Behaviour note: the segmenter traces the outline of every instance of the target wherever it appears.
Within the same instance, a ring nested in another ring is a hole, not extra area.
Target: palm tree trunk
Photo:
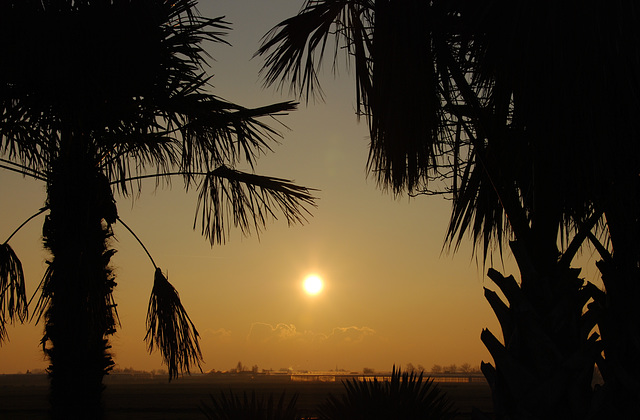
[[[637,312],[637,297],[640,293],[640,273],[638,268],[619,266],[615,258],[609,261],[599,261],[597,265],[601,272],[603,281],[606,285],[616,284],[613,292],[607,289],[606,297],[600,301],[596,302],[599,314],[599,329],[602,335],[604,351],[604,357],[598,363],[605,384],[601,389],[604,403],[603,416],[607,418],[634,418],[640,410],[640,402],[637,398],[640,394],[640,361],[638,357],[640,353],[640,331]]]
[[[113,252],[108,247],[108,240],[111,235],[109,215],[115,208],[111,192],[104,176],[98,171],[90,155],[77,140],[76,145],[60,152],[60,159],[56,162],[48,189],[48,203],[51,211],[44,224],[44,244],[52,255],[43,293],[50,300],[45,314],[46,323],[43,346],[50,361],[49,372],[50,378],[52,415],[54,419],[82,418],[91,419],[102,419],[101,398],[103,376],[113,367],[107,337],[115,331],[115,312],[111,294],[115,283],[108,265]]]
[[[583,281],[578,278],[579,270],[557,265],[554,272],[543,272],[536,267],[524,246],[514,241],[511,246],[519,266],[522,278],[520,286],[512,276],[506,278],[494,270],[489,270],[489,276],[499,287],[507,299],[508,305],[500,299],[496,293],[485,289],[485,295],[496,315],[502,328],[504,343],[500,342],[490,331],[484,329],[481,338],[493,357],[495,366],[483,363],[482,369],[492,389],[496,419],[534,419],[549,418],[584,419],[593,411],[592,382],[594,363],[601,349],[593,336],[589,336],[594,322],[582,313],[588,297],[583,289]]]
[[[606,409],[605,415],[609,418],[634,418],[640,410],[640,358],[640,326],[637,313],[637,298],[640,294],[640,243],[638,239],[640,232],[640,221],[637,216],[640,212],[640,185],[634,176],[623,178],[633,180],[622,185],[620,179],[613,185],[611,193],[615,199],[608,200],[605,212],[614,253],[610,254],[603,252],[603,259],[597,263],[607,294],[593,304],[599,315],[599,326],[604,346],[604,357],[598,364],[604,380],[603,392]]]

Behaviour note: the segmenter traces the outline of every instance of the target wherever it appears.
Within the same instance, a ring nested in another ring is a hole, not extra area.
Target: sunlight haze
[[[358,123],[355,113],[355,86],[344,64],[335,77],[328,62],[321,80],[326,100],[299,104],[298,110],[275,121],[266,121],[284,135],[272,154],[259,158],[256,173],[293,180],[300,185],[317,189],[318,205],[304,226],[287,226],[286,220],[271,220],[261,235],[246,237],[234,230],[225,245],[211,247],[194,224],[196,192],[184,193],[180,179],[173,180],[174,189],[155,189],[154,181],[147,181],[140,197],[127,198],[116,196],[120,218],[139,236],[176,290],[200,334],[204,360],[203,371],[233,369],[239,362],[262,369],[359,370],[365,367],[389,372],[393,364],[430,366],[468,363],[475,367],[491,358],[479,339],[482,329],[501,330],[482,294],[485,286],[493,289],[465,242],[455,256],[442,250],[451,204],[440,197],[396,197],[381,190],[365,172],[369,142],[366,121]],[[199,1],[199,11],[207,17],[225,16],[233,28],[226,38],[231,45],[208,44],[214,94],[248,108],[296,98],[285,88],[282,93],[263,87],[258,72],[263,61],[252,56],[259,46],[260,37],[281,20],[297,13],[302,2],[279,0]],[[121,325],[111,341],[116,367],[149,370],[164,368],[159,354],[148,355],[144,340],[146,312],[155,269],[137,242],[121,224],[115,223],[112,247],[118,250],[112,260],[117,286],[114,293]],[[0,196],[4,199],[0,236],[3,242],[20,224],[45,204],[44,184],[0,170]],[[30,324],[7,327],[9,341],[0,348],[0,374],[47,368],[39,343],[43,326]],[[44,273],[46,255],[41,243],[43,215],[24,228],[9,242],[24,265],[28,297],[32,295]],[[318,269],[325,286],[315,298],[305,295],[301,289],[302,280]],[[515,274],[509,258],[505,257],[506,271],[496,257],[494,266],[508,274]]]

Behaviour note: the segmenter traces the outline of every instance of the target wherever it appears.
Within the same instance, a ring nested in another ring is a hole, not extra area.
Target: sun
[[[304,291],[309,295],[318,295],[322,291],[323,287],[323,280],[317,275],[313,274],[307,276],[304,280],[303,285]]]

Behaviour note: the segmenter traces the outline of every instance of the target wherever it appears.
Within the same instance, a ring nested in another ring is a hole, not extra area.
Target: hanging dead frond
[[[20,261],[11,247],[8,243],[18,231],[33,219],[47,210],[46,206],[28,218],[17,228],[12,233],[7,239],[4,244],[0,245],[0,346],[6,338],[6,330],[5,325],[7,321],[13,322],[17,319],[22,323],[28,316],[28,308],[30,301],[27,303],[23,269]]]
[[[145,338],[150,354],[157,346],[162,354],[163,360],[168,367],[170,380],[182,373],[189,373],[191,365],[195,364],[201,370],[200,364],[202,357],[198,341],[199,335],[194,325],[180,301],[177,290],[170,284],[160,269],[156,265],[150,253],[144,244],[128,225],[118,218],[119,222],[130,232],[142,247],[155,268],[154,284],[149,303],[146,322],[147,326],[147,332]]]
[[[27,305],[23,270],[22,265],[12,248],[6,243],[0,245],[0,345],[7,338],[6,325],[6,321],[13,322],[17,319],[22,322],[26,319],[28,310]]]
[[[145,339],[150,353],[157,347],[160,351],[169,371],[169,380],[176,378],[178,374],[189,373],[192,365],[196,365],[201,370],[202,355],[199,344],[199,335],[194,325],[180,301],[177,290],[170,284],[159,268],[156,268],[154,282],[149,304],[147,316],[147,332]]]

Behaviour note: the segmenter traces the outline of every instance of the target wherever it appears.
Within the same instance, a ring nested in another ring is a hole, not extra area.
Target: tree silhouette
[[[196,13],[194,0],[19,0],[0,3],[0,149],[0,167],[46,183],[45,220],[43,230],[44,246],[50,253],[35,309],[35,319],[44,322],[43,350],[50,362],[52,417],[101,419],[102,378],[113,366],[108,339],[119,324],[113,293],[116,282],[108,263],[115,252],[111,245],[114,225],[122,221],[118,218],[115,194],[125,198],[140,192],[147,177],[156,180],[156,187],[166,185],[169,177],[181,176],[186,189],[198,189],[196,222],[200,222],[203,234],[212,244],[223,243],[232,224],[246,234],[262,230],[269,219],[281,213],[289,223],[303,222],[314,199],[309,190],[282,179],[252,174],[255,160],[269,149],[279,134],[260,120],[294,110],[295,104],[287,101],[249,110],[210,94],[202,41],[224,42],[222,37],[229,27],[222,18],[205,18]],[[155,272],[147,319],[147,344],[150,351],[159,348],[171,378],[200,365],[201,357],[197,332],[172,285],[153,261]],[[0,340],[6,337],[5,323],[26,318],[27,310],[24,281],[20,261],[6,241],[0,248]],[[252,172],[242,172],[233,168],[241,162]]]
[[[490,289],[484,293],[502,326],[503,343],[486,329],[481,335],[495,362],[481,366],[493,390],[496,414],[500,417],[523,418],[553,416],[579,418],[596,413],[628,418],[638,411],[640,364],[634,355],[640,351],[640,324],[632,311],[639,291],[640,223],[638,129],[634,116],[640,108],[640,36],[638,11],[632,0],[603,4],[594,1],[582,2],[579,13],[572,2],[488,1],[309,0],[298,15],[279,23],[265,38],[257,54],[266,56],[264,75],[266,84],[289,85],[303,96],[321,95],[316,72],[326,51],[334,53],[334,66],[342,51],[355,72],[358,115],[366,118],[370,130],[371,144],[368,167],[381,186],[398,194],[447,194],[453,204],[446,241],[455,251],[467,234],[483,259],[508,243],[520,268],[520,282],[489,269],[489,276],[508,298],[506,304]],[[603,258],[598,264],[606,290],[602,291],[579,278],[579,270],[570,267],[575,255],[588,239]],[[603,389],[590,388],[594,363],[598,363],[605,382]],[[332,52],[329,37],[336,41]],[[602,337],[592,331],[597,326]]]

